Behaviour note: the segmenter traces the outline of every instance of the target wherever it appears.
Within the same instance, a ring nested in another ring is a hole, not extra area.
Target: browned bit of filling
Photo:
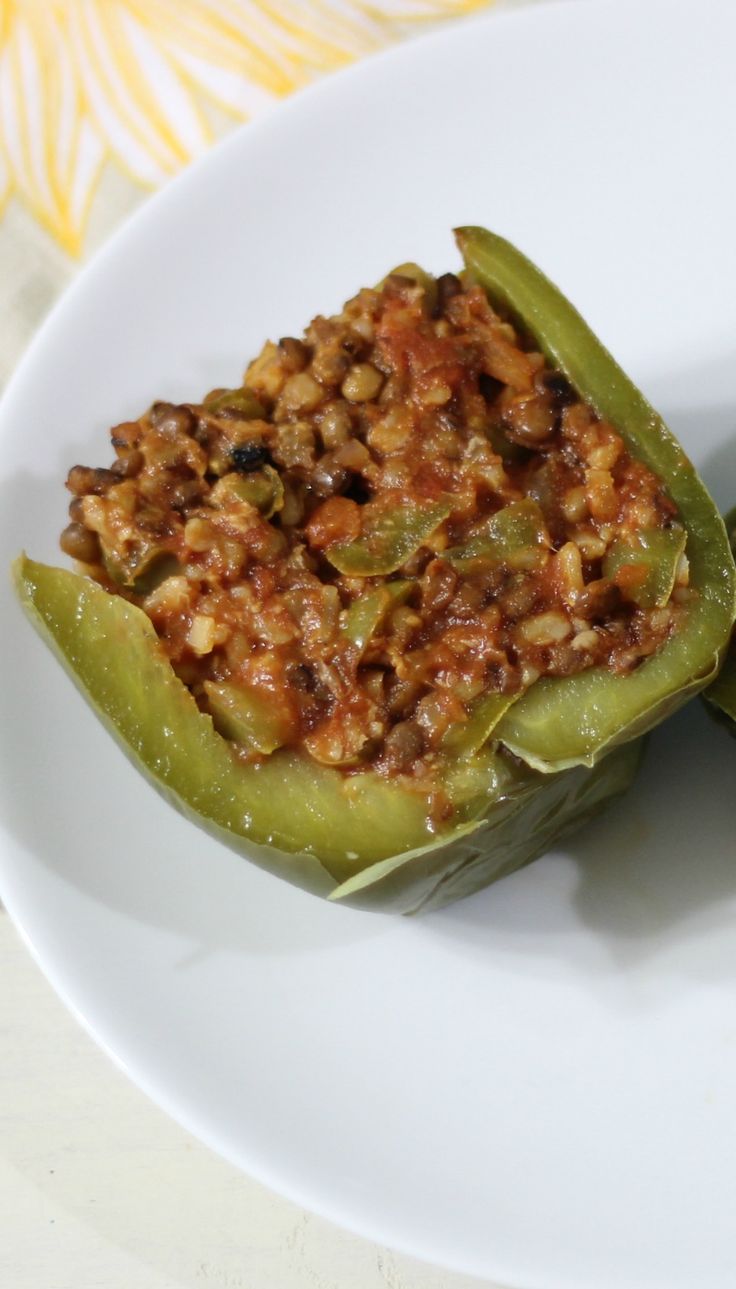
[[[176,672],[243,757],[255,760],[283,746],[298,747],[321,763],[424,779],[448,746],[448,731],[463,730],[487,694],[517,696],[542,676],[566,677],[596,665],[628,673],[672,634],[689,592],[684,536],[675,507],[652,472],[628,454],[622,439],[490,306],[482,290],[448,273],[436,281],[407,267],[376,289],[362,289],[335,318],[316,317],[302,338],[269,342],[249,366],[241,390],[212,392],[200,405],[157,403],[139,419],[112,428],[116,460],[109,470],[76,466],[69,472],[70,518],[61,547],[106,587],[139,605],[149,617]]]

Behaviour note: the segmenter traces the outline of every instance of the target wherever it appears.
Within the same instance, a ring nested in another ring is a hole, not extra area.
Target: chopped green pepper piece
[[[603,576],[617,583],[626,597],[645,610],[666,605],[672,593],[679,563],[686,544],[686,531],[678,526],[673,528],[644,530],[627,538],[615,539],[609,547],[602,565]]]
[[[243,746],[247,751],[269,756],[288,740],[290,729],[288,720],[267,694],[253,688],[229,683],[216,683],[205,680],[204,688],[215,727],[222,736]]]
[[[464,572],[503,567],[513,571],[537,570],[543,566],[548,554],[550,543],[541,509],[535,501],[527,499],[517,502],[512,502],[478,526],[462,547],[447,549],[442,557]]]
[[[678,509],[686,534],[692,596],[676,630],[657,653],[628,675],[616,675],[597,667],[566,678],[544,677],[529,689],[500,722],[496,732],[505,747],[543,773],[582,764],[592,766],[613,747],[653,727],[704,686],[718,673],[735,614],[736,576],[723,522],[695,469],[667,427],[560,291],[517,248],[485,229],[468,227],[458,230],[456,236],[470,277],[484,287],[494,307],[514,321],[586,402],[621,434],[629,451],[658,475]]]
[[[207,412],[217,415],[227,413],[240,419],[262,419],[265,415],[265,410],[260,402],[252,392],[246,386],[237,389],[227,390],[206,398],[203,405]]]
[[[391,509],[370,510],[370,504],[365,507],[366,514],[360,537],[348,543],[335,545],[326,550],[327,558],[339,572],[351,577],[386,575],[396,571],[424,544],[451,512],[451,505],[447,500],[423,504],[413,503]]]
[[[407,579],[400,579],[383,585],[361,596],[353,602],[346,611],[343,629],[345,635],[357,648],[361,655],[371,638],[382,624],[385,617],[390,608],[405,602],[412,588],[412,582]]]
[[[174,554],[156,545],[152,545],[144,551],[135,552],[127,559],[123,560],[109,551],[101,543],[103,565],[108,575],[117,585],[132,589],[138,594],[145,595],[149,594],[164,580],[178,571],[181,565]]]
[[[211,498],[212,504],[219,504],[230,495],[252,505],[267,519],[283,508],[285,492],[282,480],[276,469],[268,464],[247,474],[232,472],[222,477],[216,485]]]
[[[490,693],[479,698],[472,704],[467,721],[455,724],[448,729],[442,741],[442,751],[444,755],[457,758],[468,758],[481,749],[488,741],[500,720],[520,695],[510,694]]]

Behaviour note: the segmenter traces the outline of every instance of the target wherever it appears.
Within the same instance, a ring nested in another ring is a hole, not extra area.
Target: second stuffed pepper
[[[706,698],[726,719],[732,731],[736,736],[736,634],[734,634],[726,660],[716,680],[706,691]],[[730,538],[732,551],[736,557],[736,508],[725,519]]]

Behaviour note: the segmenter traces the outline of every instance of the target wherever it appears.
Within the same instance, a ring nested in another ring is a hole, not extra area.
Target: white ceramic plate
[[[103,1045],[160,1104],[211,1145],[278,1190],[360,1232],[438,1263],[528,1289],[731,1289],[736,1280],[733,1197],[736,1165],[736,747],[694,704],[657,734],[637,789],[557,854],[478,896],[426,920],[402,921],[327,905],[258,871],[185,823],[131,769],[7,598],[3,606],[1,893],[55,987]],[[80,278],[37,338],[3,402],[0,506],[3,565],[21,548],[55,561],[57,534],[65,522],[64,474],[72,462],[105,463],[108,426],[163,396],[181,399],[233,382],[264,337],[289,333],[407,257],[441,271],[457,264],[449,229],[460,222],[481,222],[514,239],[560,283],[683,437],[722,505],[736,500],[736,193],[734,171],[736,15],[730,3],[603,2],[541,5],[453,27],[329,80],[228,141],[145,208]]]

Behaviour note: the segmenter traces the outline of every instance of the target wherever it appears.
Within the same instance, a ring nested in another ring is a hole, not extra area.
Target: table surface
[[[347,1233],[267,1190],[199,1143],[148,1100],[94,1044],[63,1006],[29,955],[6,914],[0,909],[0,1270],[0,1284],[17,1289],[263,1289],[483,1289],[499,1289],[484,1282],[432,1268]]]

